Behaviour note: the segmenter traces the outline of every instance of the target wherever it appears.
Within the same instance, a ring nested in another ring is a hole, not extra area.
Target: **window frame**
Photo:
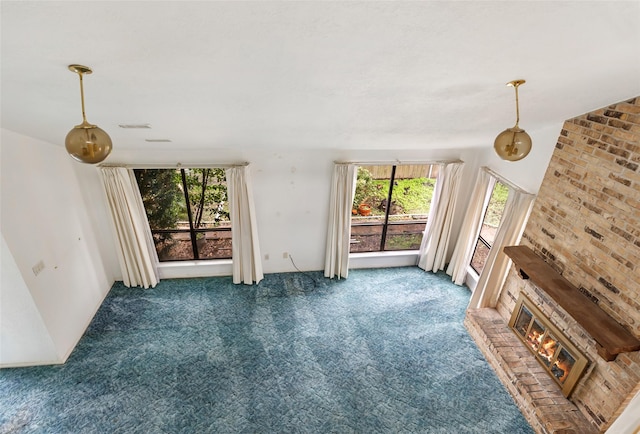
[[[195,228],[194,223],[186,176],[186,170],[197,169],[207,170],[208,169],[224,169],[224,167],[210,166],[212,167],[133,167],[134,172],[141,170],[152,170],[179,171],[180,175],[182,199],[184,198],[189,228],[181,229],[177,228],[171,229],[153,229],[149,224],[149,229],[152,235],[161,234],[188,233],[190,238],[192,257],[188,258],[157,259],[161,263],[197,261],[212,261],[232,259],[232,252],[227,256],[211,258],[207,257],[202,257],[198,245],[197,234],[214,231],[219,232],[232,232],[232,225],[230,218],[228,227],[216,227],[215,229],[207,228]],[[228,197],[228,187],[225,173],[225,189],[227,189],[227,199]],[[154,247],[157,253],[159,253],[155,242],[154,236]],[[136,176],[136,183],[138,181]],[[147,212],[145,206],[145,213]]]
[[[351,251],[351,246],[355,244],[354,240],[352,235],[350,242],[349,254],[370,254],[392,252],[411,252],[419,249],[393,249],[385,248],[387,243],[387,237],[390,227],[395,226],[401,226],[409,224],[414,224],[423,223],[425,228],[428,221],[431,207],[424,220],[414,220],[410,222],[396,222],[390,221],[393,197],[394,187],[397,169],[402,164],[392,164],[376,163],[374,164],[360,164],[357,168],[371,166],[386,166],[391,168],[391,172],[389,180],[389,185],[383,222],[380,223],[370,222],[357,223],[356,225],[360,227],[366,226],[375,227],[382,226],[382,231],[380,235],[380,242],[377,250],[355,251]],[[404,164],[404,165],[417,166],[429,166],[427,178],[436,181],[431,175],[435,169],[433,168],[439,164],[433,163],[417,163]],[[352,215],[350,221],[350,227],[353,229],[354,224]],[[433,191],[436,187],[434,182]],[[424,227],[422,232],[424,235]]]
[[[493,195],[497,187],[502,184],[508,190],[510,186],[506,184],[492,175],[493,180],[487,190],[486,203],[479,226],[478,235],[476,239],[475,246],[470,257],[469,268],[479,277],[483,270],[478,271],[474,266],[473,261],[480,244],[483,244],[488,250],[489,253],[494,245],[491,243],[482,236],[482,231],[489,209]],[[504,206],[503,208],[497,228],[500,226],[504,213]]]

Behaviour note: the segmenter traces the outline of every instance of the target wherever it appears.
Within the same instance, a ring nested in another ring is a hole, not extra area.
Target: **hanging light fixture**
[[[101,162],[109,155],[112,149],[112,142],[108,134],[100,128],[87,122],[85,111],[83,83],[83,74],[91,74],[92,70],[88,67],[81,65],[73,64],[68,66],[69,70],[78,74],[80,81],[82,112],[83,122],[79,125],[75,126],[67,135],[65,141],[66,150],[72,158],[80,162],[94,164]]]
[[[524,80],[515,80],[506,84],[515,88],[516,102],[516,122],[514,127],[505,130],[496,137],[494,144],[494,148],[499,157],[508,161],[517,161],[522,159],[528,155],[531,149],[532,143],[530,136],[524,130],[519,127],[518,87],[526,82]]]

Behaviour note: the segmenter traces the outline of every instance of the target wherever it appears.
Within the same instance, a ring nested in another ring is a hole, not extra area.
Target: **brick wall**
[[[640,338],[640,96],[575,118],[565,122],[536,200],[521,243],[529,246],[586,295],[636,336]],[[512,268],[509,273],[499,300],[497,309],[505,320],[509,319],[519,293],[523,290],[587,356],[592,362],[588,372],[570,398],[591,422],[601,429],[605,428],[627,395],[640,381],[640,352],[620,354],[614,362],[606,362],[597,355],[593,339],[543,292],[530,283],[519,278]]]

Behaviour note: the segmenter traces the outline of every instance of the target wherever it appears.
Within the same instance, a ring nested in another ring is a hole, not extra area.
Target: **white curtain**
[[[233,273],[233,284],[243,283],[247,284],[258,283],[264,278],[262,267],[257,230],[257,226],[250,175],[248,166],[239,166],[225,169],[228,192],[230,216],[232,227],[232,251]]]
[[[429,216],[419,253],[418,266],[424,270],[436,272],[444,268],[451,235],[451,230],[462,173],[463,162],[452,162],[441,167],[437,177],[435,190],[433,194]]]
[[[510,265],[510,259],[503,251],[503,247],[518,244],[524,230],[535,196],[531,194],[509,187],[509,193],[499,228],[483,269],[480,275],[478,283],[471,297],[469,308],[495,307]]]
[[[141,286],[145,288],[154,287],[160,281],[157,269],[158,259],[145,210],[133,170],[121,167],[103,167],[101,170],[103,182],[116,232],[118,247],[118,255],[123,277],[123,282],[127,287],[134,286]]]
[[[491,195],[496,179],[483,167],[478,174],[474,190],[470,199],[469,204],[458,238],[452,257],[447,268],[446,273],[452,277],[452,281],[458,285],[463,285],[471,259],[480,231],[486,208],[490,199]]]
[[[351,213],[356,186],[357,166],[353,164],[336,164],[333,171],[329,209],[329,219],[327,233],[324,277],[334,278],[334,276],[347,278],[348,274],[349,253],[351,230]]]

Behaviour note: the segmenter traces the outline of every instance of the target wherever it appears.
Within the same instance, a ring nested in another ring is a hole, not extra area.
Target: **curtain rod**
[[[361,166],[382,165],[413,165],[442,164],[459,163],[463,163],[463,161],[458,159],[453,160],[431,160],[423,161],[419,160],[413,161],[391,160],[373,161],[375,160],[361,161],[340,161],[334,160],[334,164],[353,164]]]
[[[192,168],[227,168],[248,166],[250,162],[239,162],[241,163],[211,164],[200,164],[192,163],[194,164],[184,163],[177,163],[173,165],[167,164],[126,164],[112,163],[98,164],[97,167],[118,167],[136,169],[169,169]]]
[[[531,195],[533,196],[534,194],[529,192],[511,181],[510,181],[487,166],[484,166],[480,169],[484,170],[497,179],[502,183],[507,185],[515,190],[525,194]]]

